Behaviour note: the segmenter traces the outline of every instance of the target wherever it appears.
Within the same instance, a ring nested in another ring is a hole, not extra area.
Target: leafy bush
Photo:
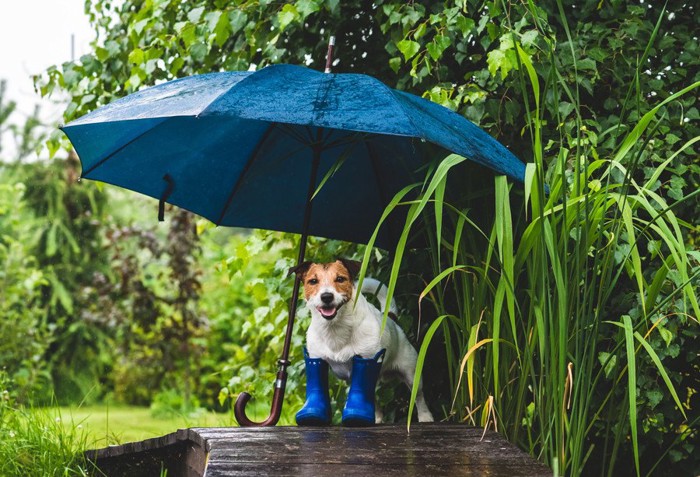
[[[13,177],[15,171],[5,170],[3,182],[0,186],[0,262],[4,263],[0,275],[0,370],[8,374],[15,383],[16,398],[26,402],[31,396],[45,394],[51,386],[50,369],[44,359],[45,353],[52,339],[52,331],[44,317],[44,309],[32,305],[40,299],[41,288],[47,283],[44,275],[31,251],[31,229],[25,221],[23,194],[25,190],[24,183],[4,179]]]

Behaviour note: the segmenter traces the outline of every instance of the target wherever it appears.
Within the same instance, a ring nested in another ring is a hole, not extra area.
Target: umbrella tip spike
[[[329,39],[326,60],[325,73],[329,73],[331,72],[331,68],[333,57],[333,49],[335,45],[336,39],[335,35],[331,35]]]

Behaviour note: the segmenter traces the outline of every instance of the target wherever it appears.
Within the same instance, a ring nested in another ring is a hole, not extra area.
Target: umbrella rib
[[[306,145],[310,145],[314,142],[310,134],[308,138],[304,138],[303,135],[296,131],[294,128],[287,124],[281,123],[275,123],[283,133],[284,132],[287,133],[291,137],[296,140],[300,143]]]
[[[112,158],[127,147],[147,134],[152,131],[156,128],[164,123],[167,118],[163,118],[163,121],[144,131],[135,137],[119,147],[115,150],[89,168],[81,173],[81,177],[87,177],[87,175],[103,164],[108,160]]]
[[[226,213],[230,207],[234,197],[247,173],[257,159],[260,151],[262,147],[277,125],[277,123],[272,122],[261,138],[242,171],[230,193],[218,219],[215,223],[218,227],[221,223]]]
[[[375,153],[370,146],[370,145],[366,135],[362,141],[366,147],[372,168],[374,172],[375,180],[377,184],[378,191],[385,208],[389,204],[390,200],[387,196],[385,192],[384,188],[382,188],[380,179],[381,177],[380,170],[377,164],[376,154]],[[392,223],[389,221],[389,235],[393,235],[392,227]],[[393,237],[391,237],[393,242]]]
[[[326,145],[326,149],[330,149],[336,147],[347,144],[354,144],[358,142],[362,142],[366,141],[370,135],[368,133],[360,132],[356,132],[347,136],[343,136],[332,142]],[[357,138],[361,139],[358,141]]]

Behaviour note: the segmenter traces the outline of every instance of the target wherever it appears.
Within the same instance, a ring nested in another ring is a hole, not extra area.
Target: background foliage
[[[456,110],[490,132],[531,165],[526,186],[510,188],[500,179],[485,194],[471,186],[493,182],[466,177],[444,162],[446,198],[424,191],[427,203],[406,204],[421,215],[412,233],[425,232],[427,247],[404,251],[403,261],[367,250],[371,274],[388,281],[398,279],[397,299],[406,310],[401,322],[416,344],[431,333],[432,344],[426,347],[428,401],[437,415],[494,427],[540,459],[568,474],[602,474],[696,475],[700,468],[697,449],[700,422],[697,308],[700,162],[696,150],[698,131],[697,89],[676,95],[698,81],[697,8],[690,2],[577,2],[438,1],[434,2],[305,0],[283,3],[255,0],[124,0],[87,0],[85,6],[97,33],[93,54],[52,68],[36,80],[40,94],[69,93],[66,122],[139,88],[185,75],[287,62],[322,68],[328,34],[339,38],[334,71],[366,73]],[[111,399],[153,405],[156,410],[192,410],[199,406],[225,409],[239,390],[254,390],[264,415],[277,358],[291,283],[283,275],[295,258],[296,237],[208,228],[186,213],[170,210],[166,224],[154,225],[155,205],[98,185],[78,181],[76,158],[26,165],[20,158],[4,157],[0,195],[0,255],[6,265],[1,275],[0,359],[22,400],[50,401],[52,391],[62,401]],[[283,422],[290,422],[303,397],[298,378],[302,334],[299,330]],[[0,88],[0,131],[10,130],[27,151],[38,143],[34,122],[9,126]],[[362,256],[365,248],[316,240],[310,250],[315,257]],[[383,394],[391,418],[406,419],[409,394],[393,387]],[[68,145],[57,131],[46,142],[52,155]]]

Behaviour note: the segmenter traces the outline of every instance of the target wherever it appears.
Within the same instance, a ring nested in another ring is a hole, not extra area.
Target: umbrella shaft
[[[312,210],[312,200],[316,187],[318,169],[320,164],[322,149],[321,143],[323,131],[320,127],[317,131],[317,140],[313,146],[313,156],[306,204],[305,207],[299,251],[297,261],[297,266],[304,262]],[[295,278],[292,294],[288,320],[282,356],[280,360],[280,366],[286,367],[289,363],[288,358],[291,345],[291,340],[297,308],[301,279],[297,274]]]

